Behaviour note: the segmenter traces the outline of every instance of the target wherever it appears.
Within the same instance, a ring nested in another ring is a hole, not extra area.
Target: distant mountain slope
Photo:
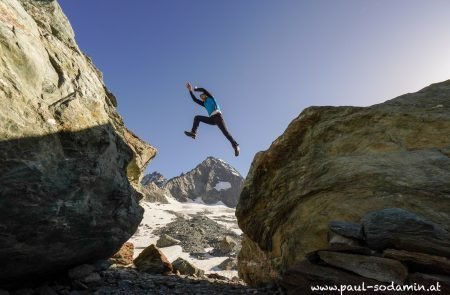
[[[154,173],[148,174],[144,176],[141,182],[142,185],[147,185],[150,183],[154,183],[159,187],[161,188],[166,184],[167,180],[162,174],[156,171]]]
[[[149,187],[152,183],[164,189],[169,194],[179,201],[183,202],[200,199],[207,204],[215,204],[218,202],[222,202],[229,207],[236,207],[242,187],[244,179],[237,170],[223,160],[212,157],[209,157],[192,170],[179,176],[166,181],[164,177],[160,173],[156,172],[145,176],[141,184],[145,187]]]

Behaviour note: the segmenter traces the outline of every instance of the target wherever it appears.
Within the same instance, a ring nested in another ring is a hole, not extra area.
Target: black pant
[[[211,125],[217,125],[222,132],[228,140],[229,140],[233,147],[237,146],[238,144],[233,138],[227,129],[227,128],[221,114],[221,112],[210,117],[202,116],[195,116],[193,125],[192,130],[193,133],[197,133],[196,132],[201,121],[202,122]]]

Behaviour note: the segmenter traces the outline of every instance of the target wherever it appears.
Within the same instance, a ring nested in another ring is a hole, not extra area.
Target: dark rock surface
[[[351,254],[338,252],[324,251],[319,251],[318,254],[320,258],[326,263],[335,267],[344,269],[350,271],[366,278],[374,279],[383,282],[394,282],[397,284],[403,284],[408,276],[408,269],[400,262],[396,260],[378,257]]]
[[[283,273],[279,283],[285,289],[286,294],[290,295],[305,294],[314,294],[311,290],[311,286],[315,286],[319,285],[324,286],[328,285],[335,286],[340,286],[341,284],[350,285],[362,285],[363,281],[367,285],[372,285],[378,283],[377,281],[361,277],[335,268],[331,268],[313,264],[307,261],[304,261],[290,268]]]
[[[403,250],[387,249],[383,253],[383,257],[392,258],[407,264],[410,270],[417,271],[426,272],[435,274],[439,274],[450,275],[450,259],[443,257],[431,255],[423,253],[415,252],[411,252]]]
[[[7,290],[0,290],[0,295],[113,295],[142,295],[155,294],[159,295],[176,294],[208,295],[217,294],[282,294],[280,290],[275,286],[257,288],[246,286],[244,282],[236,278],[231,280],[218,276],[204,276],[198,277],[182,275],[161,275],[145,273],[140,272],[133,268],[112,268],[101,270],[97,270],[78,280],[72,280],[67,277],[63,277],[50,281],[45,282],[38,286]]]
[[[414,283],[422,285],[427,287],[432,285],[437,287],[438,285],[441,287],[440,292],[435,292],[437,293],[446,294],[450,294],[450,276],[445,276],[433,274],[426,274],[418,272],[411,274],[408,279],[408,283],[410,284],[414,284]],[[424,294],[427,293],[431,293],[429,292],[424,292]]]
[[[367,214],[362,220],[362,224],[364,231],[366,241],[369,247],[377,250],[381,249],[392,248],[428,253],[450,257],[450,234],[446,229],[439,225],[424,219],[413,213],[397,208],[390,208]]]
[[[363,233],[361,224],[352,223],[350,222],[337,221],[333,221],[329,223],[329,230],[330,230],[342,236],[354,239],[362,239],[363,237]]]

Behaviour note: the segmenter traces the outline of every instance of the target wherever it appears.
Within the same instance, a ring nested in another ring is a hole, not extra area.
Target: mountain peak
[[[151,183],[155,183],[157,186],[161,188],[166,184],[167,180],[162,174],[156,171],[152,172],[152,173],[145,175],[141,181],[141,184],[145,186]]]
[[[192,170],[179,176],[168,180],[164,187],[169,191],[172,196],[180,201],[194,200],[200,198],[207,204],[214,204],[221,202],[230,207],[236,207],[243,184],[244,179],[239,172],[224,160],[209,156]]]
[[[231,173],[237,176],[242,177],[242,175],[233,167],[228,163],[220,158],[216,158],[212,156],[208,156],[205,160],[198,165],[194,170],[200,167],[207,167],[213,169],[220,169],[220,168],[229,170]]]

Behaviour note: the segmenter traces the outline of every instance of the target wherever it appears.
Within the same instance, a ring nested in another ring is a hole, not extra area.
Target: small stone
[[[156,244],[156,246],[161,248],[170,246],[177,245],[181,244],[181,241],[174,238],[166,234],[162,234],[158,240]]]
[[[218,265],[218,268],[222,270],[233,270],[237,269],[237,263],[236,259],[230,258],[228,258],[223,261],[223,262]]]
[[[196,267],[189,262],[181,258],[177,258],[176,260],[172,262],[172,263],[174,270],[179,271],[179,273],[186,275],[196,276],[200,276],[204,275],[204,271]]]
[[[217,255],[226,255],[234,251],[237,244],[235,240],[231,237],[229,236],[225,236],[220,242],[218,246],[214,249],[214,253]]]
[[[220,280],[228,280],[228,278],[224,276],[222,276],[216,273],[209,273],[211,274],[207,274],[206,276],[211,279]]]
[[[118,265],[124,265],[124,266],[128,265],[133,264],[134,248],[134,244],[130,242],[125,242],[122,246],[117,253],[114,254],[110,259],[111,262]]]
[[[172,265],[167,258],[156,246],[152,244],[143,251],[134,261],[134,263],[139,271],[148,273],[159,274],[166,274],[172,272],[173,268]]]

